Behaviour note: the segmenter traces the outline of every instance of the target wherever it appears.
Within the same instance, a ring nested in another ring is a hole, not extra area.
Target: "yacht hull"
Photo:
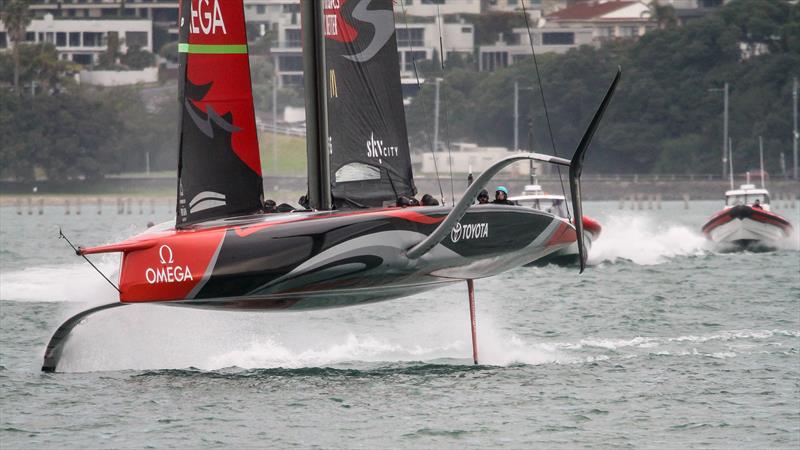
[[[542,267],[547,265],[570,266],[579,264],[579,252],[577,242],[573,241],[567,246],[548,255],[526,264],[528,266]],[[584,242],[587,254],[591,251],[593,240],[599,238],[602,228],[598,222],[588,217],[583,216],[584,228]]]
[[[492,276],[563,249],[575,242],[574,226],[546,212],[511,206],[488,205],[471,207],[447,238],[420,258],[410,259],[404,253],[432,232],[451,209],[444,207],[422,207],[319,213],[314,212],[251,216],[216,222],[181,230],[170,229],[143,233],[120,244],[84,249],[83,253],[123,252],[120,275],[120,301],[124,303],[158,303],[184,307],[212,309],[273,310],[302,310],[332,308],[392,299],[426,291],[464,280]]]

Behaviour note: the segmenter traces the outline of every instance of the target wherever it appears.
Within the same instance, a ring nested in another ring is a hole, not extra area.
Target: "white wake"
[[[597,241],[593,243],[587,262],[592,265],[620,260],[628,260],[641,265],[650,265],[663,263],[671,257],[702,254],[710,250],[710,244],[699,231],[683,225],[661,223],[657,218],[640,215],[623,215],[611,216],[604,221],[601,235]]]

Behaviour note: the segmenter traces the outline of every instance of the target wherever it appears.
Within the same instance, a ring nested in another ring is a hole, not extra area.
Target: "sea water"
[[[480,365],[472,366],[466,286],[455,285],[405,299],[338,310],[290,313],[215,312],[140,305],[98,313],[79,326],[66,346],[58,375],[39,372],[45,344],[60,322],[84,308],[108,302],[117,292],[57,238],[59,225],[73,242],[85,245],[107,244],[143,230],[147,221],[169,220],[167,208],[152,215],[121,215],[85,209],[82,216],[64,215],[63,207],[46,207],[44,215],[18,215],[14,207],[0,207],[0,447],[6,448],[57,447],[251,447],[302,448],[313,447],[420,448],[507,447],[511,448],[642,447],[798,448],[800,444],[800,255],[797,234],[778,251],[763,253],[717,253],[698,231],[720,202],[664,203],[662,210],[621,210],[611,203],[586,203],[587,213],[601,222],[604,233],[593,246],[588,270],[580,277],[574,267],[522,268],[475,282]],[[120,264],[114,254],[92,257],[100,269],[111,275]],[[800,209],[777,210],[798,227]]]

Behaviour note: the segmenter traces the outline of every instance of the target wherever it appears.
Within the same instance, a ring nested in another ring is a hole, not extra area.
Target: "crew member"
[[[487,190],[483,188],[479,193],[477,197],[478,204],[488,204],[489,202],[489,195]]]
[[[411,198],[407,196],[402,195],[397,198],[396,205],[398,207],[406,208],[407,207],[413,206],[413,203]]]
[[[277,205],[275,201],[270,199],[268,199],[264,201],[264,213],[276,213],[277,211]]]
[[[760,200],[758,199],[756,199],[753,205],[753,208],[762,209],[763,209],[762,205],[760,204]]]
[[[495,199],[492,203],[494,204],[513,205],[515,204],[512,201],[508,200],[508,190],[503,186],[498,186],[495,193]]]
[[[438,206],[439,204],[438,200],[436,200],[433,196],[429,194],[424,194],[421,201],[423,207],[424,206]]]

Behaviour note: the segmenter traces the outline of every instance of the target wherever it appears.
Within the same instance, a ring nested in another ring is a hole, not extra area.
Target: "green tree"
[[[46,92],[53,89],[60,90],[74,85],[74,80],[71,76],[77,69],[76,65],[68,61],[59,60],[55,46],[50,43],[39,43],[35,44],[21,43],[18,47],[18,66],[14,59],[14,55],[7,53],[0,53],[0,80],[12,80],[15,70],[20,84],[33,83]]]
[[[167,59],[171,63],[178,63],[178,42],[170,42],[165,44],[161,47],[159,51],[159,55],[163,58]]]
[[[677,19],[673,5],[662,5],[659,0],[654,0],[650,5],[652,19],[657,22],[659,28],[662,29],[677,26]]]
[[[26,29],[32,19],[33,15],[29,8],[28,0],[7,0],[1,16],[3,23],[10,41],[13,43],[13,51],[14,65],[13,84],[16,90],[19,91],[19,71],[20,69],[19,44],[25,40]]]
[[[124,65],[133,70],[140,70],[148,67],[152,67],[155,63],[155,56],[151,53],[138,46],[133,46],[128,48],[127,52],[120,57],[120,62]]]

